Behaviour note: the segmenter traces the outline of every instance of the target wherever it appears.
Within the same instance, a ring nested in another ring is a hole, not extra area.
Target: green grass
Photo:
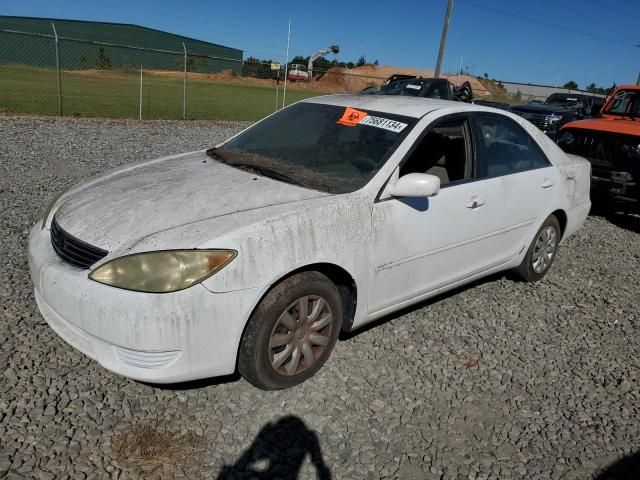
[[[138,118],[140,78],[139,73],[107,71],[101,72],[66,72],[61,73],[62,114],[87,117]],[[252,121],[259,119],[273,112],[276,104],[275,88],[267,86],[237,83],[223,83],[202,79],[190,78],[187,83],[187,94],[186,107],[188,119],[242,120]],[[0,65],[0,112],[58,115],[57,77],[55,70],[11,65]],[[183,109],[183,79],[145,73],[143,77],[143,108],[142,114],[144,119],[181,119]],[[321,93],[287,89],[287,104]],[[280,106],[282,101],[282,85],[280,85],[279,100]]]

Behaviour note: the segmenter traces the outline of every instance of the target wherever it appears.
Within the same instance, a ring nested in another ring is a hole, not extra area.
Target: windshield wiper
[[[234,167],[270,178],[298,186],[306,187],[307,186],[288,175],[273,169],[254,163],[229,161],[231,160],[222,155],[217,151],[218,149],[213,148],[206,151],[207,155],[221,162]]]
[[[302,183],[285,174],[269,168],[260,165],[249,163],[236,163],[224,162],[230,165],[242,169],[246,171],[254,172],[266,177],[281,181],[298,186],[304,186]]]
[[[260,174],[267,177],[293,184],[298,185],[302,185],[297,181],[287,175],[272,169],[259,165],[248,163],[230,163],[230,165],[255,171]]]

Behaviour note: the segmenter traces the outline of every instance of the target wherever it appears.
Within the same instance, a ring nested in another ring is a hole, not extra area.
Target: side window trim
[[[497,114],[490,112],[471,112],[470,120],[474,134],[474,150],[476,153],[476,161],[477,169],[475,173],[478,175],[478,179],[487,179],[505,176],[551,167],[553,165],[545,153],[537,142],[519,123],[504,115]],[[480,123],[482,117],[495,118],[503,119],[527,136],[532,144],[534,149],[544,160],[546,165],[519,170],[504,174],[494,175],[490,176],[486,174],[487,170],[487,154],[486,147],[483,140],[482,129]]]

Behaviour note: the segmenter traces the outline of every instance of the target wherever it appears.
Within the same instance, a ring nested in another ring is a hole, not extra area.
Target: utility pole
[[[453,0],[448,0],[447,8],[443,28],[440,46],[438,56],[435,73],[435,78],[439,78],[441,69],[442,59],[443,59],[447,36],[451,13],[452,8]]]
[[[290,47],[291,25],[291,18],[289,18],[288,27],[287,45],[286,56],[285,69],[284,76],[285,74],[283,90],[282,108],[286,107],[285,106],[286,96],[287,85],[288,69],[289,51]]]
[[[639,72],[638,77],[636,83],[636,85],[640,85],[640,74]]]

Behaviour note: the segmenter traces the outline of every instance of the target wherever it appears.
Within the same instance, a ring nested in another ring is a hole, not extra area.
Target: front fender
[[[205,281],[204,286],[215,293],[248,288],[270,286],[289,273],[311,264],[326,263],[338,265],[351,274],[358,283],[368,278],[368,266],[372,202],[367,195],[355,193],[324,198],[298,208],[238,229],[205,244],[201,248],[232,248],[238,251],[237,258],[220,272]]]

